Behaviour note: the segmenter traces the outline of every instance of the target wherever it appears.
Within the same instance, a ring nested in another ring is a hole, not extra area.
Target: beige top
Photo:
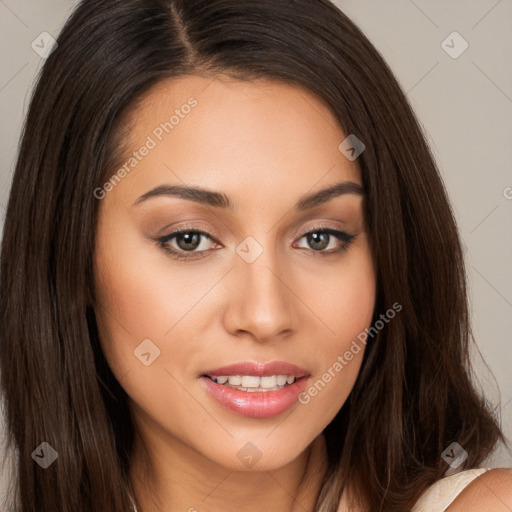
[[[474,468],[476,469],[465,470],[453,475],[442,478],[425,490],[411,510],[411,512],[444,512],[448,507],[462,491],[468,485],[476,478],[492,468]]]

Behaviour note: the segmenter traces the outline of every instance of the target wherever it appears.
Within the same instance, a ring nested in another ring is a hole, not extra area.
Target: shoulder
[[[510,512],[512,500],[512,469],[472,468],[440,479],[426,489],[414,505],[410,512],[465,512],[489,510],[489,505],[493,505],[492,512]],[[506,503],[506,508],[501,509],[493,504],[502,502]]]
[[[493,512],[510,512],[512,509],[512,468],[497,468],[485,472],[478,476],[469,483],[446,510],[446,512],[469,512],[473,511],[478,512],[482,510],[493,510]]]
[[[473,468],[445,477],[437,481],[424,491],[412,508],[410,512],[479,512],[483,510],[497,512],[512,512],[512,468]],[[346,493],[343,493],[338,512],[349,509],[344,499]]]

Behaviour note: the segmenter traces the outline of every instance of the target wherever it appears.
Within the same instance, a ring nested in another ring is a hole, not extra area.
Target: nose
[[[293,291],[293,285],[287,282],[290,278],[290,272],[286,272],[286,262],[279,263],[276,257],[265,251],[254,261],[250,263],[235,254],[235,268],[230,274],[229,288],[230,292],[224,316],[224,327],[229,333],[239,337],[243,336],[252,337],[255,341],[266,342],[288,336],[297,329],[297,298]]]

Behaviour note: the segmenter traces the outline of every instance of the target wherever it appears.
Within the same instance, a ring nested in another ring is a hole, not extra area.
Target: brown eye
[[[203,243],[203,240],[212,241],[212,237],[207,233],[202,231],[183,228],[184,229],[177,230],[157,240],[159,247],[166,251],[169,254],[179,259],[180,258],[196,257],[203,253],[207,253],[209,248],[207,242]]]
[[[198,233],[194,232],[187,232],[185,233],[181,233],[173,237],[176,238],[176,243],[180,249],[187,251],[192,251],[196,249],[200,244],[202,235]]]
[[[327,248],[329,244],[331,236],[324,232],[317,232],[306,235],[307,241],[310,247],[315,250],[323,250]]]
[[[355,237],[355,235],[351,235],[345,232],[337,230],[324,228],[315,228],[302,236],[301,239],[305,238],[308,246],[304,248],[310,248],[316,252],[328,254],[341,251],[347,249],[348,247]],[[330,245],[334,240],[333,247],[329,250],[325,251]],[[338,242],[336,247],[336,241]]]

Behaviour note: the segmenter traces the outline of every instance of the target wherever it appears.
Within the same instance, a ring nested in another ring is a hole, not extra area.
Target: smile
[[[200,376],[200,380],[209,396],[224,409],[241,416],[256,418],[268,418],[279,415],[294,405],[298,400],[298,396],[306,388],[310,373],[305,369],[293,364],[281,361],[275,361],[267,363],[259,363],[251,361],[247,361],[209,370]]]

